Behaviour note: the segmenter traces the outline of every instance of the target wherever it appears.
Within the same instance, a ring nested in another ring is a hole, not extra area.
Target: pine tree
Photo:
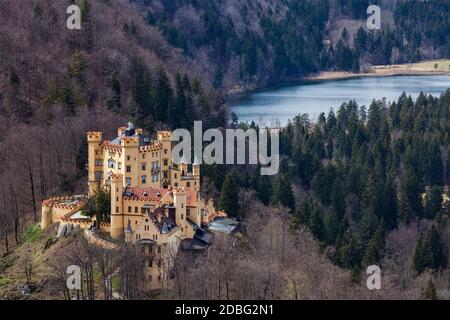
[[[423,213],[423,208],[422,204],[421,191],[419,180],[414,172],[411,168],[408,168],[405,173],[400,186],[399,203],[399,220],[403,222],[409,222],[412,218],[417,217],[421,217]]]
[[[363,265],[368,266],[379,262],[382,257],[382,252],[383,254],[385,244],[386,228],[384,220],[382,220],[377,230],[372,238],[369,242],[363,259]]]
[[[447,256],[446,258],[444,247],[441,241],[440,235],[435,225],[432,225],[425,238],[424,245],[424,249],[427,254],[428,261],[427,266],[432,269],[436,270],[445,268],[447,264]]]
[[[430,278],[427,284],[422,293],[423,298],[427,300],[438,300],[436,289],[434,283],[431,278]]]
[[[219,203],[220,208],[224,211],[231,217],[238,218],[238,205],[239,195],[238,197],[239,192],[238,187],[235,181],[234,174],[230,172],[225,178],[224,182],[223,182],[220,194]]]
[[[148,70],[145,64],[142,60],[138,58],[133,62],[132,73],[132,82],[131,87],[132,91],[132,95],[134,103],[134,119],[137,124],[142,124],[145,119],[150,115],[152,111],[150,97],[151,84],[150,75]]]
[[[444,248],[443,244],[441,242],[439,233],[435,225],[432,225],[430,229],[427,232],[425,236],[421,235],[418,239],[415,249],[413,259],[413,268],[419,275],[427,269],[437,270],[445,268],[447,265],[447,259]]]
[[[121,86],[117,72],[116,72],[112,74],[111,83],[111,95],[107,102],[107,105],[108,109],[114,112],[119,112],[122,106],[121,105]],[[149,92],[146,93],[149,94]]]
[[[154,101],[155,107],[155,113],[154,117],[156,121],[167,122],[172,125],[172,120],[174,115],[173,104],[173,91],[171,86],[170,81],[163,67],[161,65],[157,67],[157,78],[156,85],[152,92],[152,96]]]
[[[332,210],[324,215],[324,237],[327,245],[334,245],[339,235],[340,231],[340,221],[338,216],[334,210]]]
[[[413,256],[413,268],[416,272],[420,274],[421,273],[425,270],[426,266],[426,259],[424,249],[424,238],[422,234],[420,234],[418,240],[417,240]]]
[[[322,213],[319,208],[316,206],[314,207],[313,207],[309,217],[308,226],[312,234],[321,242],[324,238],[324,230],[322,218]]]
[[[442,208],[443,199],[442,192],[441,188],[438,186],[433,186],[431,190],[430,191],[426,193],[425,200],[425,207],[424,209],[425,217],[432,220],[434,219]]]
[[[259,175],[257,171],[258,182],[257,189],[256,188],[257,195],[260,200],[264,205],[268,205],[270,203],[272,191],[272,187],[270,179],[267,176],[263,175]]]
[[[295,201],[290,182],[288,178],[285,174],[279,173],[275,181],[273,192],[271,200],[272,205],[281,205],[286,207],[293,211],[295,210]]]

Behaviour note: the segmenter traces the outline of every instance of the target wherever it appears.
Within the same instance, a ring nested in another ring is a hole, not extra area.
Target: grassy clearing
[[[9,285],[15,282],[14,279],[10,278],[9,277],[0,275],[0,287],[4,287]]]
[[[35,224],[31,224],[27,229],[25,233],[22,237],[22,242],[25,243],[33,243],[39,240],[40,237],[42,233],[42,229],[40,227],[39,223],[33,223]]]

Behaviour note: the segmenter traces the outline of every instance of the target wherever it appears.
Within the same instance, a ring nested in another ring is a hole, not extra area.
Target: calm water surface
[[[308,113],[311,119],[316,119],[321,112],[328,113],[331,107],[336,111],[343,102],[355,99],[359,105],[364,105],[368,106],[373,99],[387,98],[387,102],[397,100],[403,91],[415,98],[422,92],[438,96],[450,86],[450,76],[395,76],[393,77],[367,77],[344,80],[285,85],[268,88],[260,91],[238,97],[228,101],[231,110],[237,114],[240,121],[255,122],[270,126],[285,125],[288,120],[301,113]]]

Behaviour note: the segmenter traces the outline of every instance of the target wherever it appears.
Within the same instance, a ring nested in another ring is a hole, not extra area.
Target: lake
[[[318,115],[323,112],[328,113],[331,107],[336,111],[343,102],[353,99],[360,105],[369,106],[372,100],[386,98],[388,102],[397,100],[403,91],[415,98],[422,92],[438,96],[450,87],[450,76],[444,75],[434,75],[430,76],[401,76],[379,77],[363,77],[350,79],[280,85],[230,99],[228,103],[231,111],[236,113],[240,121],[253,122],[273,127],[279,123],[283,126],[290,119],[301,113],[308,113],[312,120],[317,119]]]

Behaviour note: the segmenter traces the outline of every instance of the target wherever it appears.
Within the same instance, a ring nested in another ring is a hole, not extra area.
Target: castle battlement
[[[101,142],[102,138],[102,132],[88,132],[87,135],[88,141],[91,142]]]

